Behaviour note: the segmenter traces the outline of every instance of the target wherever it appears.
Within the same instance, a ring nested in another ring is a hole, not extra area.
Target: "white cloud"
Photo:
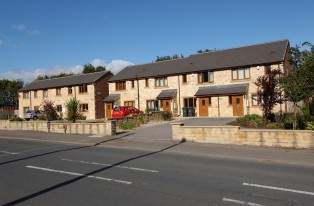
[[[119,72],[127,66],[131,65],[135,65],[133,63],[128,61],[122,60],[113,60],[109,63],[107,63],[103,60],[99,59],[95,59],[91,61],[91,64],[96,67],[99,66],[105,66],[107,71],[108,70],[110,71],[114,74],[117,74]]]
[[[39,34],[39,31],[35,29],[31,29],[26,26],[28,25],[23,24],[20,24],[16,25],[12,25],[11,28],[19,31],[24,32],[30,35],[34,35]]]
[[[77,65],[68,67],[64,66],[56,66],[51,68],[47,68],[37,69],[32,71],[16,70],[12,71],[0,72],[0,75],[1,79],[7,79],[11,80],[18,79],[23,79],[25,83],[29,83],[36,79],[38,75],[42,75],[42,76],[46,75],[49,76],[58,74],[63,73],[72,73],[76,74],[81,73],[83,69],[83,65]],[[133,65],[133,63],[128,61],[120,60],[113,60],[109,63],[105,63],[105,61],[100,59],[94,59],[94,60],[90,62],[93,66],[105,66],[106,70],[110,70],[111,72],[115,74],[117,73],[127,66],[132,65]]]

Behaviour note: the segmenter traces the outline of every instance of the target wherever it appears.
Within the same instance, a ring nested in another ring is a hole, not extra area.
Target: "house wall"
[[[107,76],[103,78],[102,78],[95,83],[95,115],[96,119],[103,118],[105,118],[105,106],[103,100],[105,97],[109,95],[109,86],[107,82],[113,75],[111,74]]]
[[[214,70],[214,81],[210,83],[198,83],[198,77],[197,72],[187,74],[187,82],[182,84],[182,75],[168,76],[168,86],[155,88],[155,79],[150,77],[150,86],[145,88],[145,79],[139,79],[140,106],[139,109],[145,112],[146,106],[146,100],[154,100],[161,91],[161,90],[172,89],[177,89],[177,94],[172,103],[172,112],[178,115],[181,115],[184,102],[183,101],[184,98],[193,97],[197,91],[199,87],[224,85],[244,83],[249,83],[248,93],[244,95],[243,104],[244,114],[262,114],[260,107],[252,105],[252,95],[257,94],[257,87],[254,83],[258,77],[265,74],[265,65],[256,66],[250,67],[250,79],[238,80],[232,80],[232,69]],[[208,108],[208,113],[210,117],[224,117],[233,116],[233,106],[229,104],[229,96],[219,96],[219,107],[218,104],[218,97],[211,97],[212,104]],[[120,94],[120,98],[114,103],[117,104],[123,105],[124,101],[135,101],[136,108],[138,105],[138,93],[136,79],[135,81],[135,87],[131,89],[131,81],[126,81],[126,90],[120,91],[115,89],[115,83],[113,82],[109,83],[109,93],[114,94]],[[283,111],[287,110],[287,106],[283,105],[276,105],[273,112]],[[271,69],[281,68],[284,71],[284,64],[275,64],[271,65]],[[196,112],[198,117],[199,106],[199,102],[197,99],[196,106]],[[173,109],[174,103],[178,107],[177,111]]]

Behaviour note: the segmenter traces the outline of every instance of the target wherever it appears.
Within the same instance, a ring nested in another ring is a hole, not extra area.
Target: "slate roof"
[[[110,94],[102,101],[107,102],[113,102],[119,98],[120,96],[120,94]]]
[[[200,87],[194,96],[213,96],[225,94],[244,94],[246,93],[248,89],[249,83],[245,83],[241,84],[236,84],[222,85],[214,86]]]
[[[32,82],[19,90],[20,91],[27,91],[43,89],[56,88],[60,87],[73,86],[84,84],[88,84],[96,82],[98,80],[105,75],[112,72],[108,71],[101,71],[103,72],[99,72],[84,74],[82,74],[70,76],[58,78],[44,80],[40,80]]]
[[[109,82],[121,81],[126,80],[149,77],[164,76],[178,74],[195,72],[205,70],[210,70],[223,69],[255,65],[260,65],[283,62],[285,58],[286,51],[289,45],[289,40],[281,40],[267,43],[251,45],[247,46],[221,50],[198,54],[190,55],[189,57],[185,58],[146,64],[129,66],[125,68],[109,80]]]
[[[166,90],[162,90],[158,96],[155,98],[160,99],[165,99],[172,98],[177,92],[177,90],[175,89],[170,89]]]

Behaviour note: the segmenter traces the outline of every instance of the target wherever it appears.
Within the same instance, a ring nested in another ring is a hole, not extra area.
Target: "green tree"
[[[280,69],[273,69],[275,70],[271,70],[268,74],[258,77],[254,84],[258,87],[257,92],[258,100],[257,100],[263,112],[263,119],[266,124],[269,121],[272,110],[276,104],[281,103],[282,103],[283,98],[282,97],[282,91],[279,84],[279,77],[281,73]]]
[[[80,104],[79,99],[78,101],[75,97],[73,98],[72,98],[68,101],[66,103],[67,114],[67,118],[68,120],[73,122],[75,123],[77,119],[79,119],[81,116],[79,108]]]
[[[44,100],[41,105],[43,111],[44,111],[47,116],[47,120],[49,121],[56,120],[58,119],[58,115],[56,111],[56,109],[54,105],[54,102],[53,102],[49,100]]]
[[[18,93],[17,91],[22,88],[24,84],[23,80],[12,80],[2,79],[4,80],[0,80],[0,106],[17,106],[18,104]]]
[[[290,62],[291,62],[293,66],[293,70],[288,75],[281,78],[280,82],[285,94],[286,100],[293,102],[294,108],[294,119],[293,128],[296,129],[297,125],[297,109],[299,106],[299,102],[303,101],[307,104],[310,98],[314,96],[314,46],[307,42],[306,42],[301,45],[311,46],[311,50],[306,50],[300,51],[301,47],[297,45],[296,47],[291,48],[291,58]]]
[[[178,54],[174,54],[173,56],[168,55],[166,56],[157,56],[156,60],[154,61],[157,62],[171,60],[177,59],[184,58],[183,54],[179,55]]]
[[[100,66],[94,67],[94,66],[90,64],[88,64],[84,65],[84,67],[82,73],[87,74],[87,73],[91,73],[103,71],[106,71],[106,68],[104,66]]]

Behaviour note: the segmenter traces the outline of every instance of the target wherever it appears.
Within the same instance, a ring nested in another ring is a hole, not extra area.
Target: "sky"
[[[188,0],[48,0],[0,0],[0,79],[23,79],[25,83],[33,81],[39,75],[50,75],[64,72],[81,73],[84,64],[92,64],[96,66],[104,66],[115,74],[128,65],[148,63],[152,62],[159,56],[182,54],[186,57],[200,49],[225,49],[286,39],[290,41],[291,47],[306,41],[314,43],[314,0],[308,0]]]

